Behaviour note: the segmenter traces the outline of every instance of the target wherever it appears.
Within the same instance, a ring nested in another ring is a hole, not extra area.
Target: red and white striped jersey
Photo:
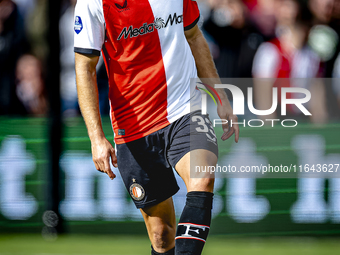
[[[192,110],[200,109],[200,92],[194,89],[195,84],[189,80],[198,76],[194,59],[184,34],[184,30],[188,30],[196,25],[200,16],[197,3],[191,0],[78,0],[75,12],[75,52],[100,55],[100,51],[102,51],[109,79],[109,95],[111,110],[111,117],[116,143],[118,144],[138,139],[154,132],[166,126]]]

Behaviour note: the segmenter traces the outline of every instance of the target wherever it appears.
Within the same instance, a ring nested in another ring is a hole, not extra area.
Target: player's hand
[[[112,163],[114,167],[117,167],[117,158],[115,152],[115,150],[109,141],[105,138],[100,138],[102,139],[97,139],[93,141],[91,141],[92,155],[95,166],[97,170],[107,174],[111,179],[112,181],[116,176],[112,171],[110,165],[110,157]]]
[[[224,141],[228,139],[234,134],[235,134],[235,142],[238,143],[239,137],[239,128],[238,124],[233,124],[238,122],[238,117],[232,113],[232,109],[230,108],[229,110],[228,108],[221,105],[218,105],[217,110],[219,117],[223,120],[227,120],[228,122],[224,124],[222,124],[222,128],[224,132],[221,138]],[[232,121],[232,127],[230,124]]]

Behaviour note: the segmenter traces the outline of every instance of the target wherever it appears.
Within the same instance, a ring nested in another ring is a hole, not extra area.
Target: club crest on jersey
[[[82,31],[83,27],[83,25],[82,20],[80,16],[76,16],[75,18],[75,22],[74,29],[77,34],[78,34]]]
[[[164,19],[160,18],[155,18],[154,22],[149,24],[145,23],[139,28],[133,28],[133,26],[132,25],[128,27],[124,27],[119,36],[117,40],[123,39],[121,38],[124,37],[124,39],[136,37],[140,35],[142,35],[156,31],[155,30],[155,28],[158,29],[166,28],[169,24],[171,26],[179,24],[183,22],[183,15],[181,15],[177,16],[177,13],[172,14],[174,15],[170,14],[165,23]]]
[[[142,200],[145,196],[145,191],[143,187],[139,184],[134,182],[130,187],[130,193],[131,197],[135,200],[138,201]]]

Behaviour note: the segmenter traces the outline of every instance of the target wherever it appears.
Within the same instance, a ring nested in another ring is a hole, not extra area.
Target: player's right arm
[[[102,0],[82,0],[77,2],[75,10],[74,44],[75,56],[75,63],[78,97],[80,108],[87,127],[88,133],[91,141],[91,145],[93,160],[97,170],[107,173],[112,180],[115,176],[111,170],[109,162],[111,157],[113,166],[117,167],[117,161],[114,149],[109,141],[105,138],[101,123],[99,108],[98,89],[96,79],[96,68],[105,36],[105,22],[103,12]]]
[[[99,57],[94,55],[88,55],[77,53],[75,53],[75,63],[77,87],[79,104],[88,132],[91,142],[92,156],[96,169],[107,174],[112,180],[115,176],[110,167],[110,158],[114,166],[117,167],[117,160],[114,149],[110,142],[105,137],[102,127],[99,109],[98,89],[96,79],[96,67]]]

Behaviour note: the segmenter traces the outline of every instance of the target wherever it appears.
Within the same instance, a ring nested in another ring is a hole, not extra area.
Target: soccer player
[[[210,121],[207,116],[203,116],[200,111],[200,93],[189,80],[198,76],[202,78],[214,78],[216,84],[220,82],[206,42],[197,24],[200,16],[196,1],[187,0],[78,0],[75,12],[75,50],[77,86],[80,108],[86,124],[91,143],[94,166],[114,180],[115,175],[110,168],[110,159],[115,167],[119,166],[119,170],[126,187],[137,208],[141,209],[152,246],[152,254],[201,254],[210,227],[214,180],[209,173],[198,178],[190,178],[190,163],[200,166],[216,166],[218,153],[216,138]],[[109,94],[112,125],[115,136],[116,150],[105,137],[102,128],[98,102],[98,91],[96,85],[96,65],[101,51],[103,54],[109,79]],[[174,168],[184,181],[188,191],[185,206],[177,227],[172,197],[178,190],[172,168]],[[222,119],[237,121],[224,91],[217,90],[220,100],[217,110]],[[225,124],[222,140],[226,140],[235,133],[235,141],[238,142],[239,130],[237,125],[229,126]]]

